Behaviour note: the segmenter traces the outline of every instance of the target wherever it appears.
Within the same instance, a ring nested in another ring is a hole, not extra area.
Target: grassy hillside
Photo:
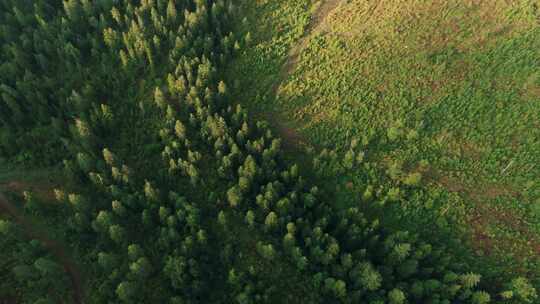
[[[411,229],[431,231],[433,227],[455,231],[464,236],[474,251],[502,269],[524,272],[533,277],[539,277],[540,236],[540,85],[540,37],[538,1],[350,1],[254,1],[244,7],[250,17],[240,27],[253,34],[253,47],[245,51],[232,69],[236,76],[249,75],[247,89],[238,95],[254,102],[250,106],[253,112],[262,113],[283,136],[302,146],[347,148],[352,139],[360,141],[367,159],[387,176],[378,178],[391,186],[407,184],[407,178],[420,177],[421,189],[402,194],[404,199],[392,208],[399,220],[393,222]],[[365,173],[351,173],[350,179],[360,185],[352,190],[359,198],[365,190]]]

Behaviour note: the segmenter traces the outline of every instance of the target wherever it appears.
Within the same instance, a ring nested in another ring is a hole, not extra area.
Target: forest
[[[409,217],[407,210],[399,217],[394,202],[432,199],[421,193],[422,175],[392,167],[385,174],[395,177],[395,184],[378,183],[378,171],[365,153],[371,137],[351,138],[345,145],[318,147],[301,152],[268,121],[248,108],[245,94],[248,75],[241,76],[239,59],[255,46],[254,33],[240,29],[248,12],[243,1],[227,0],[0,0],[0,185],[0,213],[0,303],[169,303],[173,304],[218,303],[367,303],[371,304],[440,303],[538,303],[538,276],[502,271],[494,272],[481,266],[460,239],[451,232],[430,240],[422,231],[388,223],[389,218]],[[19,191],[2,176],[27,176],[40,169],[40,179],[52,180],[54,188]],[[354,182],[362,191],[344,191],[353,183],[340,178],[354,172],[364,177]],[[387,131],[390,142],[404,131],[395,128]],[[436,230],[427,216],[425,230]]]

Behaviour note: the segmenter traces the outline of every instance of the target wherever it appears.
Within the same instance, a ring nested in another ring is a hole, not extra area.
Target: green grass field
[[[346,150],[351,141],[358,140],[363,147],[369,170],[342,175],[344,195],[350,197],[351,204],[358,204],[369,182],[382,183],[388,188],[411,184],[410,178],[422,176],[419,184],[402,193],[400,200],[390,204],[387,222],[429,235],[435,230],[441,239],[447,233],[464,239],[470,248],[492,268],[511,273],[516,271],[534,278],[540,277],[540,54],[539,1],[424,1],[404,0],[372,1],[358,0],[318,2],[305,0],[289,1],[257,1],[244,4],[242,8],[246,18],[238,27],[251,34],[252,43],[230,68],[238,88],[238,100],[249,100],[249,110],[265,117],[285,139],[319,150],[325,147]],[[374,177],[369,171],[387,172],[383,177]]]

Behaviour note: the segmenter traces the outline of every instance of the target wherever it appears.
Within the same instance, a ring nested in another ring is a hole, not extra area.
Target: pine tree
[[[154,91],[154,101],[159,108],[164,109],[166,108],[167,104],[163,93],[159,87],[156,87]]]
[[[111,166],[114,166],[115,162],[115,158],[113,153],[109,150],[106,148],[104,148],[103,151],[103,157],[106,163]]]
[[[220,81],[218,85],[218,91],[220,95],[226,95],[227,93],[227,88],[226,84],[222,81]]]
[[[138,280],[141,280],[147,278],[152,272],[152,267],[149,261],[146,257],[141,257],[134,262],[130,264],[130,270],[135,276]]]
[[[255,222],[255,213],[251,210],[246,211],[245,220],[249,227],[253,227]]]
[[[358,280],[359,286],[371,291],[378,290],[382,283],[382,277],[380,273],[374,269],[371,263],[367,262],[363,262],[356,267],[354,271],[358,274]]]
[[[420,184],[422,177],[421,173],[410,173],[405,179],[404,181],[403,181],[405,185],[412,186],[417,186]]]
[[[111,272],[117,267],[117,260],[114,255],[107,253],[103,252],[99,252],[98,255],[98,263],[102,268],[104,271]]]
[[[505,287],[507,289],[502,293],[502,297],[506,299],[515,299],[524,303],[534,303],[539,297],[536,290],[526,278],[522,277],[518,277],[511,280],[511,282],[507,283]]]
[[[277,227],[278,222],[278,218],[276,214],[277,213],[271,212],[266,216],[265,221],[265,226],[269,229],[271,230]]]
[[[229,203],[231,207],[236,207],[241,203],[242,199],[242,196],[239,187],[235,186],[234,186],[227,191],[227,198]]]
[[[135,297],[137,293],[137,291],[136,293],[137,287],[135,283],[128,281],[123,281],[118,285],[116,289],[116,293],[119,299],[125,302],[131,302]]]
[[[184,125],[183,125],[181,121],[177,120],[175,124],[175,132],[176,136],[180,139],[185,139],[186,137],[186,129]]]
[[[137,244],[130,244],[127,249],[128,256],[131,261],[135,261],[143,256],[143,251],[141,247]]]
[[[491,300],[490,295],[487,293],[482,291],[478,291],[474,293],[473,294],[471,300],[472,303],[475,304],[486,304],[490,302]]]
[[[460,280],[464,287],[468,289],[474,288],[480,281],[481,276],[477,274],[471,273],[467,273],[469,274],[465,274],[460,277]]]
[[[226,227],[227,223],[227,219],[225,213],[222,211],[221,210],[218,214],[218,223],[224,227]]]
[[[109,235],[112,240],[117,243],[122,243],[125,241],[126,233],[125,229],[118,225],[113,225],[109,227]]]

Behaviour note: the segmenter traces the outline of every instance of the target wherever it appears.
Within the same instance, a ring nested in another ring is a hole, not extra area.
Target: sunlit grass
[[[531,272],[538,268],[536,247],[540,230],[540,157],[540,38],[538,2],[524,0],[511,3],[500,1],[425,1],[403,0],[371,1],[359,0],[343,1],[304,42],[298,63],[287,76],[280,73],[289,51],[299,41],[308,24],[310,11],[319,4],[305,1],[253,1],[243,8],[252,13],[243,28],[252,32],[254,42],[236,61],[231,74],[243,84],[237,98],[256,113],[272,111],[287,119],[286,125],[296,127],[314,146],[346,149],[351,141],[357,139],[365,144],[366,158],[381,172],[397,170],[403,175],[416,172],[423,173],[422,187],[403,202],[392,207],[399,222],[409,229],[422,231],[434,228],[465,232],[474,247],[479,234],[485,234],[495,244],[493,248],[476,248],[479,254],[489,254],[503,268],[519,260],[517,268]],[[348,178],[359,183],[357,198],[367,183],[373,182],[373,177],[360,172]],[[399,186],[403,181],[382,176],[376,178],[387,187]],[[499,219],[503,215],[510,216],[520,222],[519,228]],[[473,220],[479,216],[486,220],[480,224]],[[285,122],[273,121],[276,126]]]

